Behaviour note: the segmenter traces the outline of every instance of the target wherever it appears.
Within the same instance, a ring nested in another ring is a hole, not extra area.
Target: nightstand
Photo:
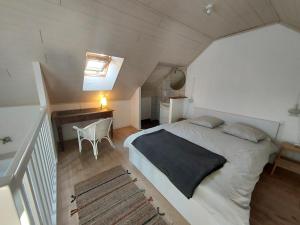
[[[280,151],[275,160],[273,168],[271,172],[271,175],[276,171],[274,170],[278,167],[282,167],[283,168],[294,172],[300,174],[300,163],[282,157],[282,154],[285,152],[295,152],[300,153],[300,146],[298,146],[285,142],[281,144],[281,146]]]

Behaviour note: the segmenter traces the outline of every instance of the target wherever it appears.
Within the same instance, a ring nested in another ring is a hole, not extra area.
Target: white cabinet
[[[184,103],[185,98],[171,98],[170,101],[170,103],[166,103],[160,102],[160,124],[176,122],[178,119],[183,117],[183,113]]]
[[[160,124],[164,124],[169,122],[169,115],[170,107],[170,103],[164,103],[160,102],[160,120],[159,118]]]

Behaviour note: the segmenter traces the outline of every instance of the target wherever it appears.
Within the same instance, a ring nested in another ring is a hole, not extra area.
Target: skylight
[[[125,58],[123,58],[88,52],[87,51],[86,58],[86,64],[84,74],[83,90],[86,91],[109,90],[112,90],[113,87],[122,65]]]
[[[86,54],[86,65],[84,73],[84,75],[89,76],[106,76],[106,74],[108,70],[109,65],[111,61],[111,56],[103,55],[104,54],[99,54],[88,52]]]

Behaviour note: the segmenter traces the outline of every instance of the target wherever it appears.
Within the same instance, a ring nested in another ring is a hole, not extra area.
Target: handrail
[[[46,113],[46,109],[45,107],[41,107],[39,116],[34,125],[31,129],[25,140],[21,146],[16,153],[8,169],[7,170],[6,175],[2,177],[0,177],[0,187],[7,185],[12,185],[12,182],[15,182],[19,179],[15,179],[15,178],[23,176],[30,157],[33,150],[34,144]]]
[[[25,139],[14,156],[5,174],[5,177],[0,177],[0,187],[1,193],[5,193],[5,197],[12,199],[8,202],[16,207],[11,207],[11,214],[15,220],[21,220],[25,217],[29,224],[56,225],[57,213],[57,166],[56,168],[57,159],[55,153],[54,143],[52,137],[50,121],[45,106],[39,109],[39,113],[33,125],[26,136]],[[1,207],[5,207],[1,201],[0,202]]]
[[[47,225],[57,225],[57,158],[50,119],[47,110],[47,96],[40,65],[38,62],[34,62],[33,64],[40,104],[39,110],[37,110],[39,106],[34,106],[32,111],[34,120],[26,121],[31,127],[27,128],[22,139],[18,140],[14,155],[8,158],[9,165],[5,169],[4,173],[0,178],[0,194],[5,198],[5,202],[0,200],[0,208],[7,208],[0,213],[1,221],[3,220],[6,224],[24,224]]]

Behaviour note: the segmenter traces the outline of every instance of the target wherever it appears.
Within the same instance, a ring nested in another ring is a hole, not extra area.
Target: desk
[[[56,111],[52,112],[52,121],[55,125],[57,129],[59,141],[59,144],[62,151],[64,150],[63,134],[62,130],[62,126],[63,124],[79,122],[84,121],[93,120],[103,118],[113,117],[113,110],[107,109],[93,108],[90,108],[86,109],[67,110],[63,111]],[[111,137],[113,137],[113,124],[110,131]]]

